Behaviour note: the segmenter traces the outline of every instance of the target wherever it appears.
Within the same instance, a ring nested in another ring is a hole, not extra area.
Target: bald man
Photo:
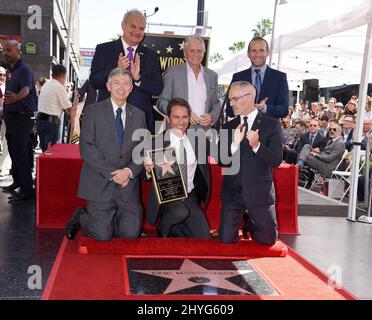
[[[5,61],[8,65],[8,70],[6,74],[6,89],[4,97],[4,119],[6,126],[6,136],[9,152],[12,162],[12,171],[13,183],[9,186],[3,188],[3,192],[12,192],[18,189],[20,190],[9,198],[11,202],[27,200],[34,197],[34,193],[31,164],[29,160],[29,149],[30,147],[28,142],[30,134],[34,126],[34,114],[37,109],[37,98],[34,79],[34,74],[22,60],[21,55],[20,45],[17,41],[11,40],[6,43],[3,53]]]

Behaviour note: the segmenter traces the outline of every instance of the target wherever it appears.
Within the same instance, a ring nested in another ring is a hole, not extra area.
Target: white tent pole
[[[363,62],[361,79],[359,93],[357,118],[355,131],[356,135],[354,141],[361,142],[362,139],[363,121],[365,113],[365,107],[367,99],[368,80],[370,72],[370,64],[372,56],[372,21],[368,25],[366,39]],[[348,212],[348,220],[355,221],[356,215],[356,202],[357,196],[358,178],[360,158],[360,145],[354,145],[353,149],[352,158],[352,165],[350,181],[351,186],[350,190]]]

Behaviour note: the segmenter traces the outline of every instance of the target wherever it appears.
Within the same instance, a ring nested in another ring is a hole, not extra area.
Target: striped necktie
[[[134,48],[130,47],[128,47],[128,58],[130,62],[129,67],[128,65],[128,70],[131,70],[133,64],[134,58],[133,54]]]
[[[117,132],[118,134],[119,143],[120,149],[122,145],[124,140],[124,129],[123,122],[121,116],[123,111],[122,108],[118,108],[116,112],[116,117],[115,119]]]
[[[187,154],[184,145],[184,139],[181,139],[180,142],[179,150],[180,166],[181,171],[184,181],[186,188],[186,190],[188,190],[188,186],[187,167]]]

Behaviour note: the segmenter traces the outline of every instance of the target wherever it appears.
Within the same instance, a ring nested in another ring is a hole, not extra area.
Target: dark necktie
[[[131,70],[132,65],[134,60],[134,58],[133,54],[134,48],[130,47],[128,47],[128,58],[130,62],[129,67],[128,65],[128,70]]]
[[[184,145],[184,141],[182,138],[180,141],[179,153],[180,159],[180,167],[181,171],[184,181],[186,189],[186,191],[188,190],[188,186],[187,167],[187,154]]]
[[[315,136],[312,134],[310,134],[309,144],[312,146],[314,141]]]
[[[117,133],[118,133],[119,145],[121,147],[123,143],[124,139],[124,129],[123,122],[121,116],[123,111],[122,108],[118,108],[116,112],[116,120],[115,118]]]
[[[256,76],[254,85],[256,89],[257,93],[256,98],[256,103],[260,102],[259,101],[259,98],[261,89],[262,81],[260,71],[260,69],[255,69],[254,71],[256,72]]]
[[[247,132],[249,128],[248,125],[248,117],[246,116],[244,117],[243,118],[244,121],[243,126],[244,134],[246,135]]]

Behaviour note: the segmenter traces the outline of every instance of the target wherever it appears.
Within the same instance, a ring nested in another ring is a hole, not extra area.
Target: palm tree
[[[239,41],[237,42],[236,42],[230,47],[228,49],[233,52],[234,55],[235,53],[240,51],[245,48],[245,42]]]
[[[209,61],[213,64],[217,63],[218,62],[223,60],[224,59],[222,55],[221,54],[217,52],[218,53],[214,53],[209,57]]]
[[[256,28],[252,29],[253,34],[254,32],[254,37],[263,37],[267,35],[272,33],[272,28],[273,24],[271,20],[269,19],[261,19],[261,21],[258,21],[256,25]]]

